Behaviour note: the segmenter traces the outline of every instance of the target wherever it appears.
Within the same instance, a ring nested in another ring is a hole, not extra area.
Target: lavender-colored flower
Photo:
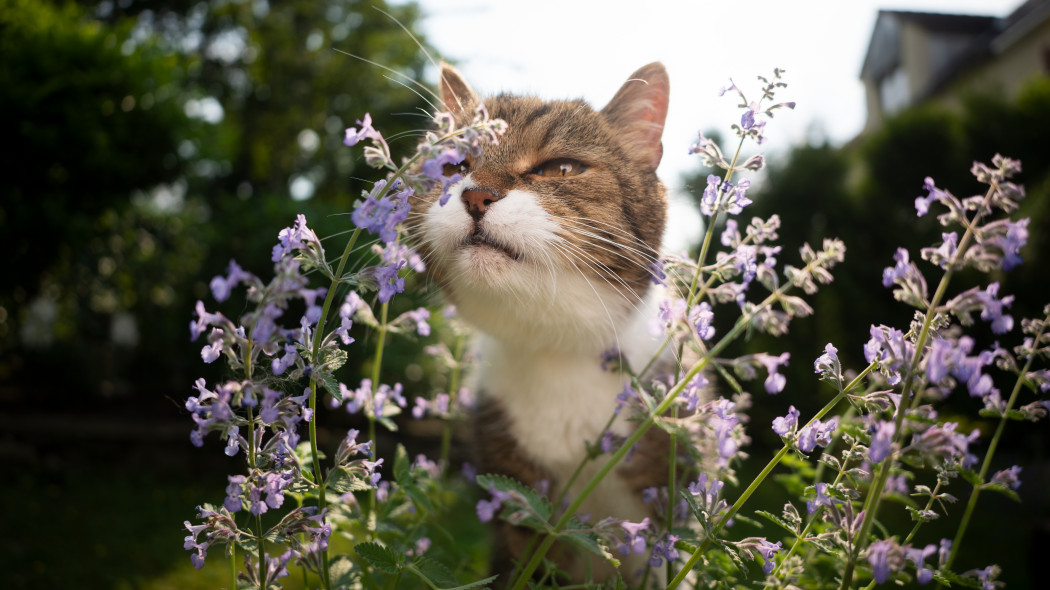
[[[686,411],[692,412],[697,408],[702,398],[703,388],[708,385],[708,381],[702,373],[697,373],[685,386],[678,399],[684,403]]]
[[[618,548],[621,554],[628,555],[632,553],[641,554],[645,552],[646,546],[645,537],[641,534],[648,529],[650,525],[649,517],[645,517],[641,522],[635,523],[625,521],[620,524],[625,532],[625,538]]]
[[[707,474],[701,473],[695,482],[691,482],[688,486],[688,490],[695,498],[697,504],[700,509],[707,514],[709,519],[715,517],[728,509],[728,505],[724,500],[720,498],[720,493],[724,486],[724,482],[720,480],[710,479]]]
[[[870,544],[867,551],[867,559],[872,568],[872,573],[876,582],[880,584],[888,580],[892,572],[900,571],[903,561],[900,547],[894,539],[884,539]]]
[[[649,325],[649,331],[655,338],[664,335],[667,329],[687,319],[687,303],[685,299],[681,298],[675,298],[673,299],[664,299],[660,301],[657,315],[650,320]]]
[[[826,493],[828,487],[826,483],[822,482],[819,482],[814,485],[816,496],[814,500],[807,500],[807,510],[809,514],[813,514],[819,507],[824,506],[830,507],[834,505],[834,499]]]
[[[382,140],[381,134],[373,128],[371,118],[369,113],[365,113],[363,119],[356,122],[360,125],[360,131],[356,128],[347,128],[345,132],[344,143],[347,146],[353,146],[360,141],[364,139]]]
[[[911,360],[914,354],[914,345],[906,339],[901,331],[895,328],[873,325],[870,329],[870,338],[864,349],[865,357],[868,362],[878,362],[880,371],[887,379],[890,385],[897,385],[901,380],[900,369]]]
[[[388,266],[376,266],[370,268],[378,284],[378,298],[380,302],[387,303],[395,294],[404,292],[405,279],[398,274],[399,270],[405,266],[406,260],[399,263]]]
[[[430,311],[422,307],[412,311],[406,312],[406,317],[415,325],[417,334],[424,337],[429,336],[431,332],[430,326],[427,321],[430,317]]]
[[[922,549],[916,548],[905,548],[905,558],[913,563],[916,569],[916,579],[920,584],[924,585],[930,582],[933,577],[933,571],[925,566],[925,560],[930,556],[937,552],[937,545],[929,544]]]
[[[362,203],[356,207],[351,216],[353,222],[358,228],[366,229],[379,236],[380,240],[385,243],[395,242],[397,235],[397,226],[407,218],[410,210],[409,198],[413,195],[413,190],[399,181],[392,187],[395,192],[391,194],[387,193],[386,180],[380,180]]]
[[[826,344],[824,353],[817,358],[814,363],[814,372],[820,374],[824,378],[829,378],[840,379],[841,374],[839,360],[837,356],[837,348],[830,343]]]
[[[731,215],[736,215],[741,213],[744,208],[752,203],[752,200],[747,197],[745,193],[750,186],[750,181],[745,179],[741,181],[735,186],[725,191],[725,198],[724,209]]]
[[[996,565],[991,565],[981,569],[976,569],[965,572],[965,575],[972,575],[976,576],[981,585],[982,590],[994,590],[1003,584],[995,580],[1000,572],[1000,568]]]
[[[786,383],[786,377],[778,373],[779,367],[787,365],[790,358],[790,353],[785,352],[778,356],[774,356],[766,354],[759,354],[755,355],[755,359],[765,367],[767,371],[767,377],[764,382],[764,386],[767,392],[771,394],[781,393]]]
[[[725,227],[721,235],[720,240],[721,244],[727,247],[735,248],[741,243],[741,237],[737,221],[733,219],[727,219],[725,223]]]
[[[319,252],[323,251],[320,245],[320,241],[314,231],[307,226],[304,214],[298,214],[292,227],[282,229],[278,235],[278,244],[274,246],[272,254],[272,261],[276,262],[289,255],[295,250],[304,250],[315,249]]]
[[[999,471],[993,475],[990,481],[993,485],[997,485],[1009,488],[1016,491],[1022,483],[1018,477],[1021,471],[1021,466],[1014,465],[1012,467]]]
[[[998,299],[999,282],[990,283],[984,292],[979,291],[975,294],[982,305],[981,319],[992,323],[992,331],[997,334],[1003,334],[1010,331],[1013,327],[1013,318],[1009,315],[1003,314],[1003,308],[1011,305],[1014,299],[1012,295]]]
[[[711,310],[711,306],[706,302],[702,302],[697,305],[693,306],[689,313],[689,322],[693,325],[698,336],[704,340],[708,340],[713,337],[715,333],[715,329],[712,324],[714,315]]]
[[[917,216],[921,217],[928,213],[930,205],[935,201],[943,200],[946,196],[944,192],[936,188],[934,181],[931,177],[924,178],[924,188],[928,193],[926,197],[917,197],[915,200],[915,207],[917,212]]]
[[[666,533],[658,540],[653,545],[653,547],[648,564],[652,567],[659,567],[665,558],[670,564],[674,562],[680,557],[678,551],[675,547],[675,543],[679,540],[678,536],[668,533]]]
[[[772,426],[774,432],[781,436],[788,436],[793,432],[797,425],[800,413],[793,405],[789,407],[788,415],[773,419]]]
[[[772,543],[765,539],[760,539],[758,549],[764,560],[763,567],[764,574],[768,574],[772,573],[775,566],[775,557],[782,547],[782,542]]]
[[[906,450],[916,452],[923,457],[933,459],[940,459],[960,464],[968,468],[977,461],[977,457],[968,452],[969,445],[979,437],[980,433],[979,429],[973,429],[968,436],[955,431],[959,423],[951,422],[931,425],[922,432],[914,435],[911,442]]]
[[[893,441],[893,437],[896,431],[894,422],[890,421],[879,421],[873,428],[871,443],[869,447],[869,459],[874,464],[880,463],[889,456],[892,450],[891,446]]]
[[[464,159],[464,157],[455,146],[441,146],[431,150],[420,169],[423,174],[431,179],[438,180],[444,178],[444,167],[448,164],[460,164]]]
[[[797,446],[800,451],[806,453],[812,452],[818,446],[826,446],[830,444],[833,433],[838,427],[838,418],[834,417],[826,423],[819,420],[815,420],[809,425],[804,427],[798,431],[798,435]]]
[[[713,216],[718,205],[719,197],[719,186],[722,181],[717,175],[710,174],[707,178],[707,186],[702,194],[700,206],[701,213],[706,216]]]
[[[752,102],[748,109],[742,114],[740,125],[742,129],[749,130],[755,125],[755,114],[758,109],[758,105],[756,103]]]

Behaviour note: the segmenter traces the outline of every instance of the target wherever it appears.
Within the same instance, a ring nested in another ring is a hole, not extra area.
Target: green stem
[[[997,189],[997,185],[993,183],[986,194],[983,202],[976,212],[973,219],[966,224],[966,230],[959,242],[952,260],[946,265],[946,269],[928,306],[918,338],[915,344],[915,350],[905,376],[900,400],[894,421],[895,428],[891,444],[899,438],[906,408],[911,406],[913,393],[918,397],[922,392],[913,392],[913,387],[920,361],[930,334],[931,327],[955,270],[973,238],[975,227]],[[842,578],[841,590],[845,590],[851,587],[854,568],[860,553],[867,544],[868,535],[873,524],[881,501],[881,496],[892,467],[893,459],[892,454],[878,466],[878,471],[864,504],[865,515],[856,538],[855,550],[850,556]]]
[[[382,364],[386,338],[389,306],[388,301],[381,304],[380,318],[377,330],[377,341],[371,376],[372,383],[373,401],[375,398],[375,393],[379,386],[380,382]],[[378,451],[376,440],[376,430],[375,426],[378,414],[382,412],[382,408],[376,408],[373,403],[372,412],[368,416],[369,440],[373,441],[373,453],[377,455]],[[370,508],[374,513],[376,506],[376,491],[374,487],[369,490]],[[374,537],[375,531],[370,530]]]
[[[459,336],[457,340],[456,347],[453,355],[454,363],[450,373],[448,390],[450,411],[455,405],[458,394],[459,382],[461,373],[463,357],[467,338],[464,336]],[[452,432],[451,420],[446,420],[443,429],[441,445],[441,463],[444,469],[449,470],[448,463],[450,459]]]
[[[1033,353],[1027,360],[1019,375],[998,425],[996,431],[991,440],[978,476],[980,481],[984,482],[991,465],[992,459],[997,449],[998,444],[1006,425],[1008,412],[1013,409],[1023,385],[1024,377],[1030,371],[1036,355]],[[974,486],[945,564],[945,569],[950,568],[961,544],[973,513],[981,490],[981,486]],[[1033,347],[1037,349],[1043,334],[1042,328],[1033,339]]]
[[[362,230],[358,227],[351,235],[340,259],[323,303],[321,314],[316,327],[311,348],[312,359],[316,364],[320,351],[328,316],[335,298],[336,291],[354,246]],[[319,513],[326,513],[326,490],[324,478],[322,474],[317,443],[317,402],[318,382],[315,374],[310,379],[310,394],[308,402],[313,417],[309,422],[309,439],[314,483],[318,488],[318,507]],[[322,585],[325,589],[330,587],[328,554],[326,550],[321,556],[321,570],[320,574]]]
[[[780,449],[722,517],[718,521],[711,530],[710,534],[704,539],[672,581],[668,585],[669,590],[678,587],[710,545],[715,534],[731,519],[735,516],[759,486],[790,450],[790,446],[786,445]],[[846,398],[846,392],[844,391],[838,394],[820,410],[814,416],[806,426],[820,419],[834,408],[841,401]]]
[[[236,544],[230,544],[230,567],[231,583],[230,590],[237,590],[237,575],[236,550]]]

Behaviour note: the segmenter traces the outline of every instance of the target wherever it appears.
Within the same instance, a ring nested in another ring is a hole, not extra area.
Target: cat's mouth
[[[479,230],[465,238],[462,242],[460,247],[475,246],[482,246],[494,249],[499,252],[516,261],[520,261],[522,257],[521,253],[493,239],[483,232]]]

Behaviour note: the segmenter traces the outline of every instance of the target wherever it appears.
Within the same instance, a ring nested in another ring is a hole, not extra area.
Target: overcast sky
[[[738,85],[756,95],[757,75],[770,75],[774,67],[785,69],[788,86],[777,99],[797,101],[797,109],[778,116],[767,125],[767,141],[759,150],[773,158],[791,145],[825,137],[837,145],[848,141],[862,129],[867,112],[859,73],[879,8],[1004,16],[1017,7],[1022,0],[921,0],[907,3],[866,0],[752,0],[748,1],[650,0],[623,2],[611,0],[420,0],[425,16],[422,23],[425,36],[439,51],[439,56],[453,61],[480,94],[508,91],[554,98],[584,98],[600,109],[635,69],[654,60],[664,62],[671,80],[670,106],[664,137],[664,158],[658,172],[673,196],[682,190],[680,177],[698,164],[687,152],[698,130],[720,129],[726,137],[731,123],[740,120],[734,99],[717,95],[731,77]]]

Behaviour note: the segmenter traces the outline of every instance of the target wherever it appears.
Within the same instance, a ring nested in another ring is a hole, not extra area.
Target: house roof
[[[919,99],[938,91],[963,72],[991,56],[1003,52],[1019,40],[1028,32],[1050,17],[1050,0],[1027,0],[1007,16],[1000,18],[988,16],[885,10],[879,12],[861,71],[861,78],[879,78],[888,73],[899,63],[900,53],[898,28],[900,22],[911,22],[931,32],[953,36],[972,37],[967,44],[934,73]]]

